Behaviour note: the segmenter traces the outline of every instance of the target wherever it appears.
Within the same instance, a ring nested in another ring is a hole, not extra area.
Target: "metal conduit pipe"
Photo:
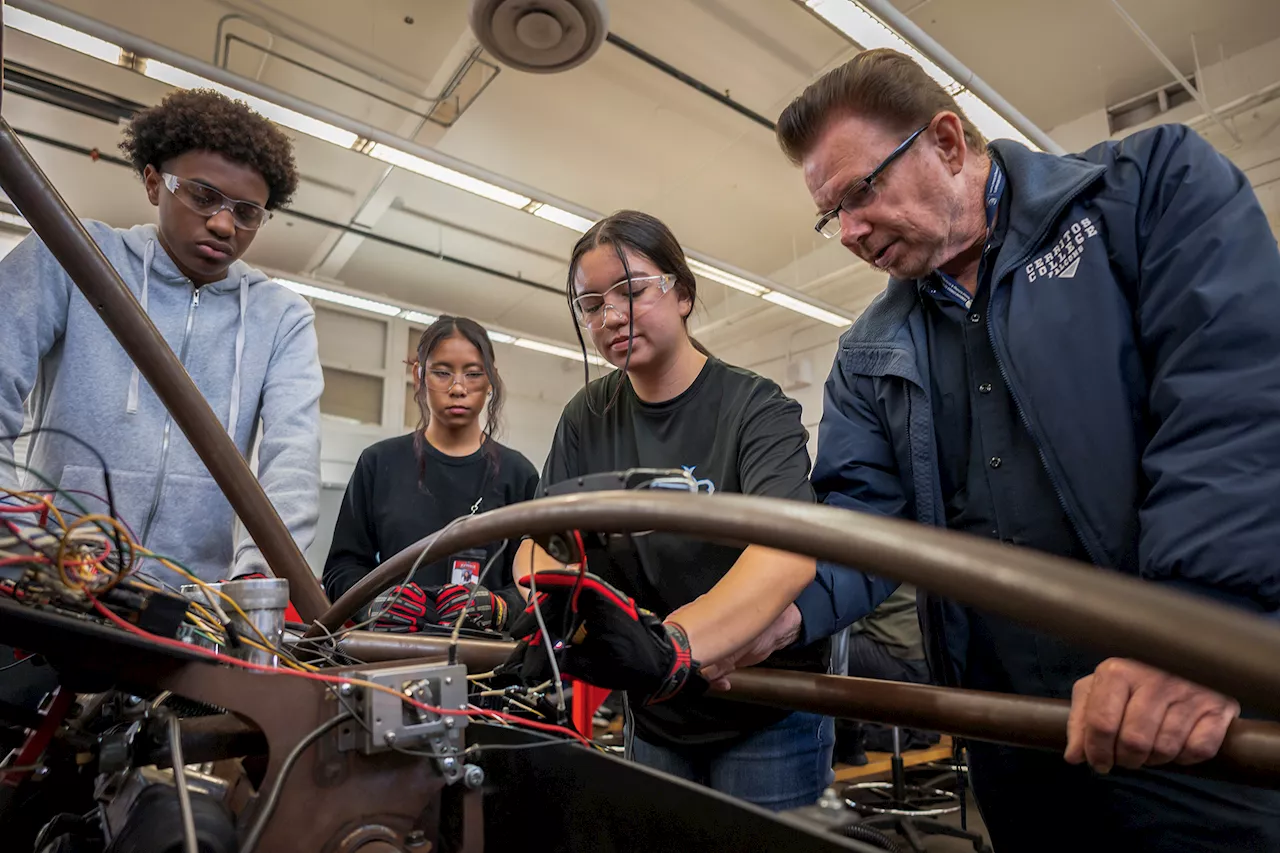
[[[713,541],[757,544],[850,566],[898,580],[1112,654],[1135,658],[1222,692],[1264,712],[1280,714],[1280,625],[1240,609],[1062,558],[911,522],[784,500],[727,494],[708,496],[624,491],[539,499],[461,519],[390,558],[349,590],[307,634],[315,637],[334,630],[379,593],[404,577],[421,552],[424,563],[475,545],[526,535],[550,535],[578,529],[623,533],[652,530],[690,535]]]
[[[886,681],[749,667],[730,675],[730,691],[713,691],[719,698],[885,724],[910,726],[972,739],[1061,752],[1065,749],[1068,701]],[[1216,758],[1201,765],[1172,768],[1197,775],[1268,787],[1280,787],[1280,724],[1239,719],[1233,723]],[[356,631],[345,634],[338,642],[339,650],[367,663],[447,655],[450,643],[447,637],[400,635]],[[505,661],[515,649],[515,642],[472,640],[460,640],[457,658],[471,670],[488,671]]]
[[[351,118],[161,45],[98,20],[66,9],[46,0],[10,0],[11,5],[110,42],[143,57],[153,59],[271,102],[360,136],[504,188],[593,221],[603,218],[603,214],[504,176],[403,138],[385,130]],[[773,291],[790,295],[837,314],[843,313],[839,307],[808,297],[774,281],[698,251],[686,248],[686,256],[716,267]]]
[[[856,0],[859,4],[879,18],[934,63],[993,109],[1046,153],[1065,154],[1065,149],[999,94],[901,11],[889,0]]]

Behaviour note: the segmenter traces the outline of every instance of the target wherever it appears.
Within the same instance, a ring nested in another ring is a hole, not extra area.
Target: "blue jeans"
[[[643,765],[696,783],[765,808],[778,811],[812,805],[833,780],[832,759],[834,740],[834,719],[809,713],[793,712],[778,723],[726,744],[698,745],[677,748],[655,745],[633,735],[629,724],[626,740],[628,757]]]

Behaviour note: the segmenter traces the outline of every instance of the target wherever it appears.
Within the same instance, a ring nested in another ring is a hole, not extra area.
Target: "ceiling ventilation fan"
[[[538,73],[556,73],[576,67],[591,57],[604,41],[608,30],[608,12],[606,0],[472,0],[470,8],[471,28],[484,49],[503,64],[522,71]]]

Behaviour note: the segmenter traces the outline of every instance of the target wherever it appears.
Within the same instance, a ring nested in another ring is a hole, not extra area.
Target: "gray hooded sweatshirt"
[[[179,428],[108,328],[33,232],[0,263],[0,436],[12,436],[21,431],[28,394],[34,427],[59,427],[85,440],[102,453],[110,470],[117,512],[145,547],[177,559],[206,581],[269,570],[248,536],[235,546],[233,510]],[[302,550],[311,545],[318,516],[320,454],[319,399],[323,387],[312,309],[301,297],[241,261],[234,262],[224,280],[195,289],[160,245],[154,224],[118,230],[99,222],[85,221],[88,230],[177,355],[246,459],[262,425],[257,460],[259,481]],[[99,460],[86,449],[56,433],[42,433],[31,439],[27,464],[98,513],[106,510],[103,474]],[[14,473],[12,440],[0,441],[0,485],[41,488],[45,485],[29,473]],[[151,560],[142,571],[171,585],[181,580]]]

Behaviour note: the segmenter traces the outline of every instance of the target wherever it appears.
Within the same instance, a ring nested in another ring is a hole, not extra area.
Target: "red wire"
[[[94,607],[103,615],[120,628],[158,644],[200,654],[223,663],[250,670],[297,677],[320,682],[340,685],[360,680],[251,663],[217,653],[211,650],[152,634],[129,623],[105,607],[95,598],[90,597]],[[440,716],[457,715],[476,717],[492,717],[539,730],[571,736],[586,746],[591,747],[592,742],[574,730],[556,725],[528,720],[498,711],[463,709],[446,709],[426,704],[401,694],[401,700],[414,707]]]

